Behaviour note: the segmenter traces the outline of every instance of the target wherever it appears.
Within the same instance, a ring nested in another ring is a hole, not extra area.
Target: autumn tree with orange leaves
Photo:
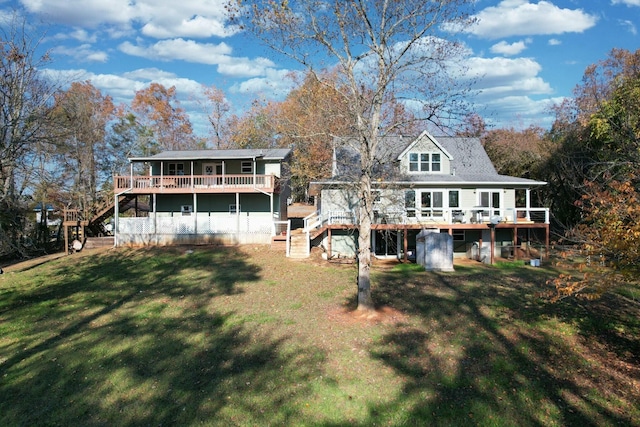
[[[587,69],[582,85],[577,90],[575,124],[583,128],[570,134],[582,141],[578,152],[582,154],[574,158],[580,162],[574,170],[580,171],[583,181],[579,186],[582,196],[574,203],[581,215],[581,221],[566,235],[566,241],[575,243],[587,257],[589,272],[577,277],[563,275],[553,281],[557,291],[555,298],[562,298],[569,295],[597,296],[619,284],[632,282],[636,284],[640,267],[640,182],[638,174],[640,167],[640,49],[634,53],[622,50],[614,50],[607,59]],[[572,146],[577,147],[575,140],[571,140]]]
[[[147,155],[166,150],[172,150],[191,149],[200,147],[204,144],[194,136],[191,123],[184,109],[180,106],[175,87],[165,88],[161,83],[152,82],[147,88],[137,91],[131,105],[133,111],[139,124],[147,130],[146,137],[144,153]]]
[[[99,197],[98,192],[100,185],[111,178],[109,171],[109,165],[105,163],[106,138],[108,124],[114,117],[115,107],[110,96],[105,96],[93,85],[89,81],[72,83],[68,90],[56,94],[54,106],[52,114],[55,118],[57,134],[60,143],[57,144],[58,163],[63,165],[63,169],[68,175],[66,180],[70,185],[71,202],[79,209],[87,209],[93,206]]]

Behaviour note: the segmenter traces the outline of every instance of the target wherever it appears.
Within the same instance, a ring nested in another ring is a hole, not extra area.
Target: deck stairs
[[[101,236],[107,234],[103,224],[106,219],[115,214],[115,203],[110,200],[108,202],[97,205],[90,215],[90,219],[88,223],[88,228],[94,237]],[[118,200],[119,210],[124,211],[126,206],[136,197],[132,195],[121,195]]]
[[[300,229],[292,230],[290,237],[289,257],[292,258],[302,259],[310,257],[310,253],[311,241],[323,233],[323,223],[317,212],[313,212],[304,218],[304,227]]]

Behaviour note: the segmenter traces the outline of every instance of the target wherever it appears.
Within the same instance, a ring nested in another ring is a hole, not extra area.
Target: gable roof
[[[129,162],[140,162],[159,161],[174,160],[179,161],[212,160],[231,160],[252,159],[275,160],[285,160],[291,153],[291,149],[272,148],[274,149],[225,149],[183,150],[165,151],[151,156],[141,157],[133,157],[129,158]]]
[[[546,185],[546,182],[498,174],[492,162],[484,149],[479,138],[441,136],[435,137],[425,131],[417,137],[397,136],[382,137],[378,149],[376,160],[376,178],[380,181],[402,184],[457,185],[484,185],[537,186]],[[399,170],[398,163],[423,138],[429,138],[451,162],[451,173],[413,173],[409,174]],[[356,178],[359,167],[359,157],[354,138],[334,138],[334,165],[332,178],[318,183],[327,183],[335,184],[351,182]]]
[[[452,156],[431,134],[426,131],[424,131],[410,143],[397,157],[397,160],[399,160],[405,156],[416,144],[420,142],[424,139],[428,139],[450,160],[452,160]]]

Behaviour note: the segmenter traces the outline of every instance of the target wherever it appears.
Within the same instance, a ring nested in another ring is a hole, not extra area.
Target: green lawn
[[[114,249],[81,253],[37,264],[8,267],[0,278],[0,426],[74,425],[91,426],[185,425],[442,426],[576,426],[640,425],[640,305],[629,298],[610,294],[595,303],[567,300],[551,305],[538,296],[555,272],[546,267],[499,268],[469,263],[457,265],[454,273],[429,273],[408,265],[374,265],[372,290],[380,309],[376,317],[352,313],[356,288],[356,267],[312,260],[296,261],[260,245],[240,248],[194,248]]]

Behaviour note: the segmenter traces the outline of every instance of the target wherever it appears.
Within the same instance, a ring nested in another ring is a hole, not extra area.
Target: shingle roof
[[[154,161],[171,160],[180,160],[184,161],[195,160],[204,160],[215,159],[219,160],[228,159],[247,159],[260,158],[266,160],[284,160],[291,154],[291,149],[283,149],[277,148],[275,149],[239,149],[219,150],[215,149],[205,150],[187,150],[165,151],[155,155],[146,157],[133,157],[128,159],[132,162]]]
[[[451,157],[451,174],[433,174],[427,173],[419,174],[413,173],[409,175],[399,170],[397,166],[399,158],[416,140],[418,136],[391,136],[382,138],[376,158],[377,174],[374,178],[382,179],[386,182],[404,183],[449,184],[491,184],[539,186],[547,183],[528,179],[503,175],[499,175],[483,147],[479,138],[454,137],[442,136],[433,138]],[[330,179],[322,182],[328,183],[351,182],[358,176],[359,158],[354,138],[337,138],[334,142],[336,148],[334,162],[334,176]]]

